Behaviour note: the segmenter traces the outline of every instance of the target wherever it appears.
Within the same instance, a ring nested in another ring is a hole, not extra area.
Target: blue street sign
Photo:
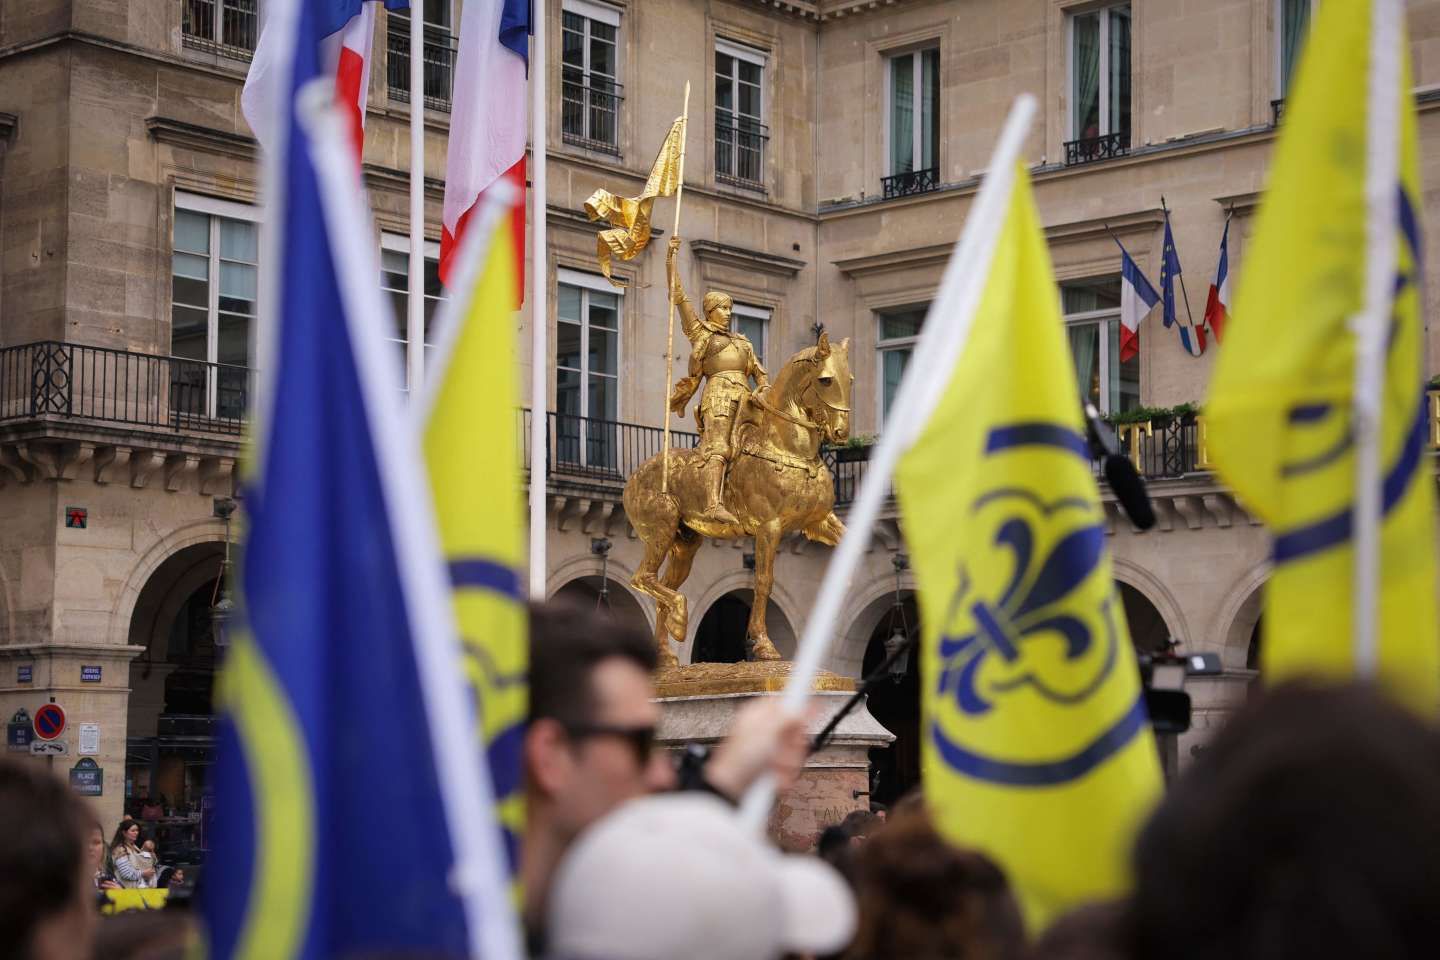
[[[81,665],[81,682],[90,682],[97,683],[102,681],[102,667],[99,665]]]

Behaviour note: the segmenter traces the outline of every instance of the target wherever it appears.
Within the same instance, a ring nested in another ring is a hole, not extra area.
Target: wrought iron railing
[[[919,170],[909,171],[882,178],[883,199],[888,199],[924,193],[937,189],[940,183],[938,168],[927,168]]]
[[[622,85],[593,74],[588,84],[570,80],[562,81],[562,132],[564,141],[589,149],[618,154],[619,132],[618,114],[624,99]]]
[[[257,45],[259,31],[258,0],[182,0],[182,42],[185,47],[218,54],[234,59],[250,60]]]
[[[769,138],[767,125],[743,116],[738,117],[730,111],[717,108],[715,123],[715,155],[717,180],[757,189],[764,189],[764,153]]]
[[[423,89],[426,108],[449,112],[451,108],[457,41],[449,28],[426,23],[424,27],[423,74]],[[387,76],[388,96],[393,101],[409,103],[410,89],[410,21],[408,16],[391,12],[387,15]]]
[[[53,341],[44,341],[0,348],[0,423],[45,417],[99,421],[172,430],[232,434],[241,434],[253,385],[253,371],[248,368]]]
[[[546,416],[546,455],[547,471],[551,477],[621,484],[647,460],[661,452],[663,444],[663,428],[547,411]],[[529,465],[531,410],[521,409],[518,418],[525,465]],[[687,449],[698,445],[699,434],[673,430],[669,433],[671,449]]]
[[[1117,132],[1099,136],[1064,142],[1065,165],[1069,166],[1122,157],[1128,155],[1130,147],[1128,132]]]
[[[1278,126],[1283,118],[1285,103],[1285,98],[1270,100],[1270,105],[1272,113],[1272,126]]]

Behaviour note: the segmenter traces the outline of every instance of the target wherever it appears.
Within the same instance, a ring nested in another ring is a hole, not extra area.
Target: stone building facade
[[[549,380],[547,589],[650,624],[654,606],[627,587],[642,552],[619,503],[623,476],[659,447],[666,347],[663,243],[668,237],[670,200],[659,203],[657,248],[616,271],[630,285],[618,292],[596,277],[595,231],[580,209],[593,189],[637,193],[689,81],[693,87],[682,234],[687,290],[725,289],[771,372],[823,330],[852,342],[854,433],[875,434],[1011,100],[1023,90],[1037,94],[1041,111],[1025,147],[1083,382],[1108,412],[1201,401],[1216,349],[1194,359],[1154,315],[1143,324],[1138,362],[1117,359],[1119,239],[1151,279],[1158,276],[1166,207],[1198,312],[1229,215],[1231,271],[1239,274],[1282,110],[1289,61],[1304,42],[1305,0],[549,0],[546,263],[550,356],[519,360]],[[73,723],[99,724],[100,810],[113,822],[128,788],[192,810],[204,794],[220,573],[232,535],[217,509],[235,495],[250,373],[246,343],[254,310],[257,159],[238,101],[265,0],[3,0],[0,4],[0,713],[60,701]],[[1182,763],[1241,697],[1252,677],[1267,535],[1206,469],[1202,426],[1158,417],[1125,433],[1150,479],[1160,525],[1141,534],[1110,506],[1115,569],[1137,644],[1219,653],[1225,673],[1194,684],[1195,727],[1174,749]],[[409,44],[403,17],[378,16],[363,166],[391,299],[404,302]],[[901,534],[891,507],[848,599],[827,666],[852,677],[880,660],[886,637],[918,629]],[[705,546],[685,589],[693,616],[681,660],[735,658],[748,597],[747,543]],[[427,0],[426,109],[427,236],[437,241],[458,0]],[[1440,0],[1408,3],[1425,179],[1440,183]],[[787,654],[805,625],[829,549],[791,539],[779,560],[769,633]],[[898,735],[877,790],[891,790],[915,777],[915,670],[871,699],[874,713]],[[832,454],[842,512],[865,468],[864,450]],[[1428,254],[1426,305],[1440,298],[1434,253]]]

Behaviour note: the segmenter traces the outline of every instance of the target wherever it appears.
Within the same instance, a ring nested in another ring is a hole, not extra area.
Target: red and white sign
[[[46,741],[53,740],[61,736],[66,726],[66,714],[62,707],[54,703],[48,703],[41,706],[34,715],[33,727],[37,737]]]

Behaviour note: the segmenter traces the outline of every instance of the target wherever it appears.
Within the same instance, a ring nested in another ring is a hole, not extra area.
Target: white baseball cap
[[[645,797],[627,803],[586,830],[561,861],[548,903],[548,946],[554,957],[572,960],[773,960],[789,952],[826,954],[848,945],[856,927],[856,905],[847,884],[833,868],[813,856],[785,855],[741,826],[730,808],[712,796],[692,792]]]

